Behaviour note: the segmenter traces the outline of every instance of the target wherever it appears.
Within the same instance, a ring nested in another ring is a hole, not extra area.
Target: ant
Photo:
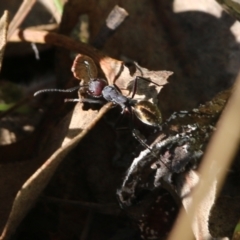
[[[102,99],[108,102],[111,102],[115,105],[119,105],[122,109],[122,113],[129,112],[133,117],[133,112],[139,120],[145,124],[155,127],[160,127],[162,120],[161,114],[157,106],[150,102],[145,100],[138,101],[133,99],[136,93],[137,89],[137,83],[140,79],[148,82],[153,83],[158,86],[158,84],[153,82],[149,79],[139,76],[135,78],[132,91],[132,96],[128,97],[123,95],[120,90],[115,84],[109,86],[105,79],[99,78],[95,78],[91,77],[90,65],[89,65],[88,61],[83,61],[87,69],[90,80],[88,84],[81,85],[79,86],[64,90],[65,89],[45,89],[35,92],[34,95],[35,96],[41,93],[48,92],[72,92],[81,88],[85,87],[88,95],[93,98],[73,99],[65,99],[66,102],[84,102],[102,104],[105,102]],[[145,142],[140,135],[139,131],[133,128],[132,129],[132,133],[135,138],[146,148],[151,149]]]

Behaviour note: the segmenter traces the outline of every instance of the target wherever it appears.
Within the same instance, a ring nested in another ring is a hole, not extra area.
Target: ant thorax
[[[128,170],[121,187],[117,192],[121,205],[125,206],[129,206],[138,196],[143,191],[156,189],[161,185],[161,181],[167,181],[170,185],[174,175],[182,173],[188,169],[194,169],[198,166],[199,162],[203,155],[206,146],[215,128],[213,127],[217,120],[219,114],[214,115],[204,114],[192,111],[191,112],[184,111],[177,113],[173,113],[170,118],[161,125],[162,129],[156,133],[155,139],[151,145],[147,146],[144,150],[140,152],[139,156],[134,159]]]
[[[114,86],[108,86],[103,89],[102,94],[103,98],[109,102],[112,102],[117,105],[120,105],[122,109],[125,109],[128,104],[129,100],[126,96],[122,95],[122,93]]]

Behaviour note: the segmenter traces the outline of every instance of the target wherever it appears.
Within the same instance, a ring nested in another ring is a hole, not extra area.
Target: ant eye
[[[94,97],[101,97],[102,95],[102,90],[105,89],[103,88],[109,84],[105,81],[107,80],[101,79],[94,79],[90,81],[88,89],[89,94]]]
[[[133,110],[136,116],[144,123],[148,125],[155,126],[160,126],[162,119],[161,114],[157,106],[148,101],[146,101],[142,100],[144,101],[139,101],[133,108]]]

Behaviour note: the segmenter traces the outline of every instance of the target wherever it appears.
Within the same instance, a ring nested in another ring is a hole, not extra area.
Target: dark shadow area
[[[38,60],[35,55],[30,43],[25,43],[24,46],[19,45],[20,48],[24,48],[29,51],[23,55],[13,55],[13,52],[10,53],[11,47],[9,49],[9,56],[8,53],[8,46],[6,49],[6,57],[3,58],[3,63],[0,78],[6,80],[20,84],[28,84],[34,81],[40,81],[41,77],[51,72],[52,73],[54,68],[55,52],[53,48],[46,49],[42,52],[40,47],[39,52],[40,59]],[[16,50],[17,45],[13,46]]]
[[[170,84],[163,89],[160,95],[160,103],[162,111],[168,115],[173,111],[192,109],[200,104],[210,100],[219,92],[232,86],[240,66],[240,62],[234,53],[239,52],[240,47],[230,29],[235,20],[223,11],[221,18],[217,18],[207,13],[195,11],[189,11],[175,14],[171,12],[165,12],[161,17],[167,25],[163,26],[167,34],[169,44],[180,71],[175,71],[169,65],[168,68],[174,71],[174,74],[170,79]],[[238,69],[230,70],[232,62]]]

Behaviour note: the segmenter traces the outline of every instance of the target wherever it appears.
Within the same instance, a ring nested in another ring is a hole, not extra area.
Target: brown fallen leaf
[[[97,68],[92,58],[82,54],[78,54],[75,58],[71,69],[75,78],[79,79],[81,81],[82,79],[83,83],[81,84],[86,84],[90,81],[88,80],[92,77],[95,78],[99,75],[98,74]],[[85,63],[84,65],[84,61],[87,61],[89,64],[91,69],[91,73],[88,73],[88,68],[87,70]],[[90,76],[88,75],[91,74]]]
[[[116,84],[123,94],[127,96],[131,96],[132,91],[134,83],[136,77],[142,77],[152,81],[152,83],[142,80],[143,79],[138,80],[136,93],[134,97],[136,99],[147,100],[152,102],[156,104],[157,102],[157,96],[165,84],[167,84],[169,76],[170,76],[174,73],[170,71],[152,71],[146,68],[140,67],[135,61],[129,66],[122,61],[121,61],[107,57],[100,59],[100,66],[109,82],[109,84]]]
[[[82,130],[76,136],[76,131],[73,138],[72,134],[71,137],[67,132],[66,136],[72,138],[71,140],[67,140],[67,139],[63,142],[62,147],[58,148],[46,162],[26,181],[19,191],[14,201],[11,212],[7,221],[6,225],[0,238],[2,240],[8,239],[14,232],[26,214],[37,199],[42,191],[46,186],[58,166],[67,154],[70,151],[76,146],[79,141],[83,138],[111,107],[111,103],[108,103],[100,110],[98,114],[94,111],[92,117],[95,116],[94,120],[90,124],[87,118],[85,121],[81,121],[77,124],[77,128]],[[79,111],[78,106],[77,104],[76,111]],[[85,114],[89,115],[89,112],[85,112]],[[74,125],[77,123],[72,123]],[[71,132],[71,129],[68,131]]]

